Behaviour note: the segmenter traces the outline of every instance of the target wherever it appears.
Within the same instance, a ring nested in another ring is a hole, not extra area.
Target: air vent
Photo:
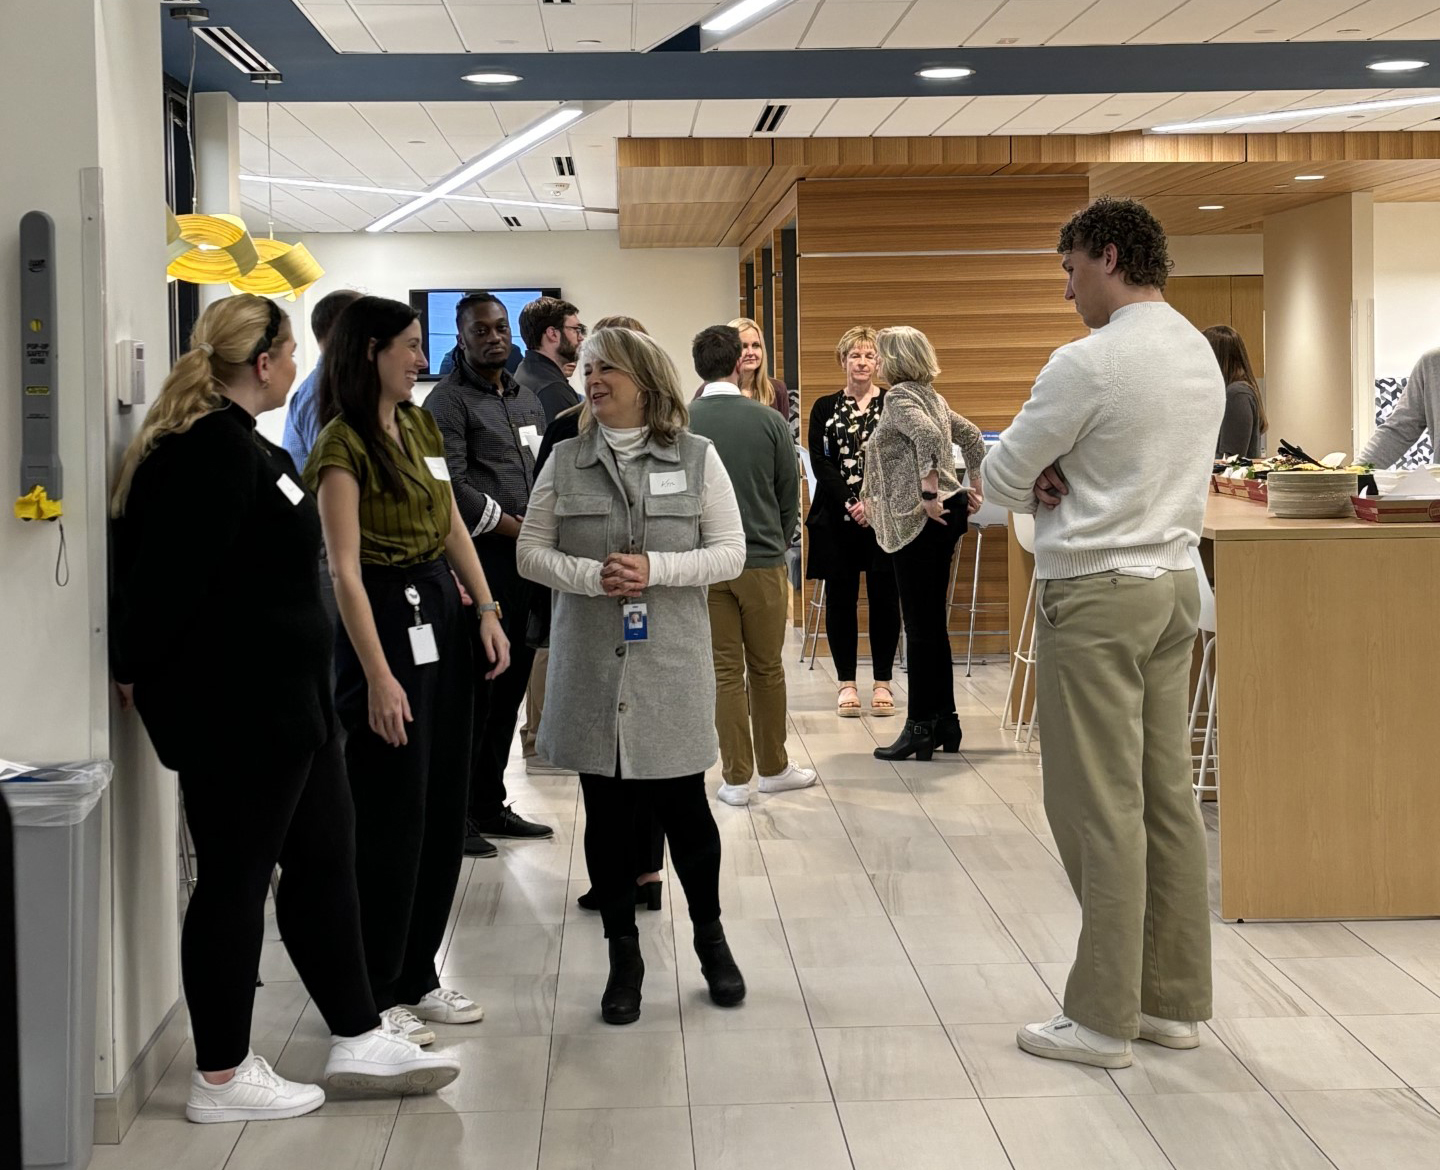
[[[767,104],[758,119],[754,127],[754,133],[762,134],[775,132],[789,111],[790,106],[783,104]]]
[[[572,177],[576,174],[574,157],[568,156],[552,156],[553,165],[557,176],[566,177]]]
[[[520,219],[516,216],[507,216],[502,217],[507,227],[518,228],[522,225]]]
[[[568,5],[573,3],[573,0],[540,0],[544,4],[563,4]]]
[[[281,79],[281,72],[232,28],[206,26],[194,29],[194,35],[215,50],[241,72],[246,74],[253,80],[266,80],[277,81]]]

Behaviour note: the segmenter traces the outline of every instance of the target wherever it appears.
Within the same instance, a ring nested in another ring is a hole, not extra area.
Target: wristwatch
[[[496,601],[477,604],[476,608],[477,614],[477,619],[487,613],[493,612],[498,620],[503,620],[503,615],[501,609],[500,603]]]
[[[938,499],[938,492],[922,490],[920,493],[920,497],[924,502],[933,501]]]

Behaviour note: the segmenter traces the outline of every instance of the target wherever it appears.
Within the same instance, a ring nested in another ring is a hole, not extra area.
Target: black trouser
[[[860,574],[865,573],[873,681],[890,682],[900,634],[900,616],[894,568],[891,557],[879,548],[873,530],[847,521],[837,520],[830,570],[826,577],[825,630],[837,677],[841,681],[855,681],[858,638],[858,606]]]
[[[955,712],[952,656],[947,621],[948,589],[954,548],[967,529],[967,494],[962,491],[944,502],[946,525],[929,519],[914,540],[893,554],[897,587],[907,638],[908,674],[908,713],[911,720],[926,720]]]
[[[254,995],[263,941],[265,900],[276,863],[283,871],[275,902],[282,939],[304,984],[334,1035],[357,1036],[380,1023],[366,975],[354,865],[354,814],[338,744],[333,738],[310,755],[284,760],[221,758],[206,767],[180,770],[179,780],[197,859],[198,877],[185,917],[181,943],[182,974],[200,1071],[219,1072],[239,1066],[249,1051]],[[255,728],[257,740],[263,740],[264,728]]]
[[[700,925],[720,918],[719,883],[721,841],[704,788],[703,773],[663,780],[626,780],[619,777],[615,776],[579,775],[586,808],[585,851],[592,887],[599,902],[606,938],[636,936],[635,885],[637,858],[637,821],[651,813],[669,838],[673,865],[687,897],[691,922]]]
[[[406,725],[407,745],[393,748],[368,727],[368,683],[348,637],[338,638],[339,682],[337,705],[348,734],[345,753],[356,814],[356,864],[367,967],[378,1008],[414,1003],[440,984],[434,961],[442,941],[463,858],[474,673],[468,624],[472,624],[444,558],[404,569],[364,566],[362,575],[387,663],[406,694],[414,721]],[[416,667],[407,630],[415,623],[414,608],[403,595],[408,584],[420,592],[421,620],[432,625],[440,661]]]
[[[469,786],[469,815],[479,821],[499,815],[507,797],[504,775],[514,738],[520,708],[524,700],[536,652],[527,642],[527,628],[532,585],[517,573],[515,540],[492,533],[476,538],[475,543],[492,595],[501,605],[502,626],[510,642],[511,661],[507,670],[493,681],[482,677],[490,668],[477,641],[475,703]]]

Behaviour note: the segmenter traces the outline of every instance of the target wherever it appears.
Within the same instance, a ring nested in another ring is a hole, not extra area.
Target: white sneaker
[[[454,1081],[460,1073],[460,1063],[452,1057],[424,1052],[404,1035],[398,1027],[386,1017],[382,1017],[380,1027],[356,1037],[331,1037],[332,1045],[324,1073],[324,1082],[328,1087],[394,1093],[423,1093],[440,1089]]]
[[[572,769],[568,769],[553,763],[541,756],[537,755],[525,758],[525,770],[528,775],[555,776],[567,776],[578,774]]]
[[[423,1048],[433,1043],[436,1037],[435,1033],[407,1007],[397,1005],[380,1013],[382,1017],[392,1022],[409,1041]]]
[[[1027,1024],[1017,1034],[1017,1044],[1025,1052],[1044,1058],[1063,1060],[1109,1069],[1129,1067],[1132,1062],[1130,1041],[1104,1035],[1076,1023],[1061,1013],[1047,1022]]]
[[[1198,1022],[1172,1021],[1141,1012],[1140,1016],[1139,1031],[1139,1038],[1146,1041],[1173,1049],[1194,1049],[1200,1045]]]
[[[185,1111],[188,1120],[198,1123],[280,1120],[302,1116],[320,1108],[325,1103],[325,1093],[319,1085],[291,1082],[277,1075],[265,1060],[252,1052],[237,1068],[231,1080],[220,1086],[205,1081],[199,1070],[193,1070],[190,1092]]]
[[[748,785],[732,785],[722,782],[717,794],[718,799],[733,806],[747,806],[750,799],[750,790]]]
[[[483,1007],[458,991],[441,987],[431,991],[415,1005],[404,1005],[418,1020],[446,1024],[469,1024],[481,1021],[484,1016]]]
[[[760,776],[758,786],[761,793],[770,793],[807,788],[815,784],[818,777],[814,770],[802,767],[789,761],[785,770],[776,776]]]

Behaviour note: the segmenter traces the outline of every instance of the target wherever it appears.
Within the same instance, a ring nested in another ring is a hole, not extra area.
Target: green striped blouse
[[[398,407],[396,417],[402,448],[394,453],[403,489],[398,495],[388,490],[377,466],[358,434],[339,416],[326,425],[318,437],[305,466],[304,479],[310,490],[318,492],[320,473],[327,467],[342,468],[354,475],[359,484],[360,560],[361,565],[407,566],[432,561],[442,553],[452,518],[452,493],[445,466],[443,438],[430,413],[406,403]]]

